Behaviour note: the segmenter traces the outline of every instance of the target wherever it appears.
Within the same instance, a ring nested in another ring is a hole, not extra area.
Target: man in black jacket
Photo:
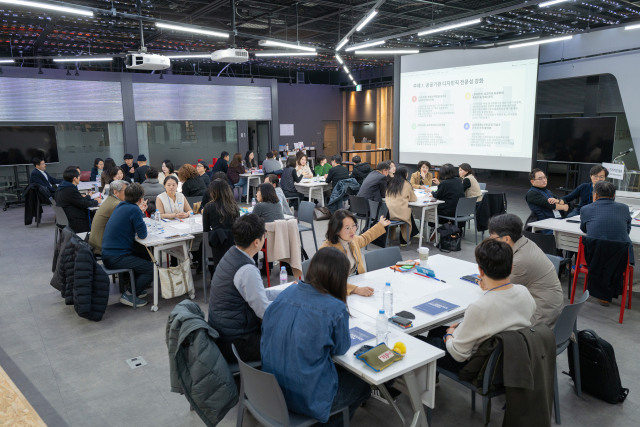
[[[367,176],[373,171],[369,163],[361,163],[361,156],[354,156],[352,160],[355,164],[353,170],[351,174],[351,178],[354,178],[361,185],[362,185]]]
[[[137,159],[138,163],[138,167],[134,173],[134,182],[142,184],[146,179],[146,172],[149,167],[147,164],[147,159],[144,154],[140,154]]]
[[[68,220],[69,227],[76,233],[88,232],[91,228],[88,208],[98,206],[101,202],[101,198],[92,199],[89,197],[83,197],[80,193],[77,187],[80,181],[80,174],[75,167],[68,167],[63,174],[63,181],[59,186],[56,196],[56,202],[58,206],[62,207]]]
[[[367,176],[362,184],[357,196],[380,203],[386,196],[387,184],[387,175],[388,177],[390,167],[388,163],[384,162],[380,162],[377,166],[376,170],[371,173]]]
[[[133,155],[126,153],[124,157],[125,164],[120,166],[124,173],[125,180],[130,180],[128,181],[133,182],[135,175],[135,171],[139,166],[138,164],[133,162]]]
[[[54,185],[60,184],[61,180],[53,178],[45,171],[46,165],[44,159],[36,157],[32,159],[35,169],[31,172],[30,177],[30,183],[36,183],[48,189],[52,195],[56,192]]]
[[[220,156],[220,157],[216,162],[211,172],[211,176],[217,172],[220,171],[224,172],[226,174],[228,170],[229,153],[225,151],[223,151]]]
[[[338,153],[331,158],[332,167],[326,176],[326,183],[332,183],[334,188],[341,180],[350,179],[349,173],[346,167],[342,166],[342,158]]]

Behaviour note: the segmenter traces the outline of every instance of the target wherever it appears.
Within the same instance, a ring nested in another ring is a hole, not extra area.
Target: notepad
[[[460,306],[445,301],[440,299],[435,299],[420,305],[413,307],[426,313],[434,316],[454,309]]]
[[[361,343],[370,340],[376,336],[365,331],[358,327],[354,327],[349,330],[351,339],[351,346],[357,345]]]
[[[478,279],[479,279],[479,274],[471,274],[473,275],[468,275],[461,277],[461,279],[472,283],[476,285],[479,284],[475,281]]]

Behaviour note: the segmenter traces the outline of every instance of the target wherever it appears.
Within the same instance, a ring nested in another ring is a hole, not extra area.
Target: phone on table
[[[390,320],[388,321],[395,324],[398,326],[406,329],[412,327],[412,321],[409,319],[404,318],[400,316],[393,316],[387,320]]]

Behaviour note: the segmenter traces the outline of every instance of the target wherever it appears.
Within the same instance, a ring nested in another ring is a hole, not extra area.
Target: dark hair
[[[425,161],[419,161],[417,165],[418,171],[420,170],[423,165],[426,165],[430,170],[432,167],[430,163],[431,162]]]
[[[286,167],[291,167],[295,168],[296,166],[296,157],[294,156],[289,156],[287,159],[286,163]]]
[[[226,180],[219,180],[217,179],[210,182],[207,190],[209,195],[210,201],[205,205],[205,209],[215,209],[220,219],[221,223],[237,219],[239,216],[239,210],[230,187]]]
[[[379,162],[377,165],[376,170],[381,171],[388,170],[390,169],[390,165],[386,162]]]
[[[145,194],[144,189],[139,183],[133,183],[126,186],[125,193],[125,201],[132,204],[137,204],[144,195]]]
[[[159,174],[159,173],[154,167],[150,166],[146,171],[145,174],[147,178],[153,179],[157,179]]]
[[[316,159],[318,165],[319,164],[322,162],[322,161],[327,159],[326,155],[322,154],[318,155]]]
[[[277,188],[279,186],[279,182],[280,180],[277,175],[273,174],[269,174],[266,178],[268,178],[270,184],[274,184]]]
[[[101,186],[103,187],[108,183],[110,183],[110,179],[109,174],[112,169],[117,166],[115,162],[112,158],[106,158],[104,162],[103,171],[101,175]]]
[[[463,163],[459,165],[459,168],[467,172],[467,175],[474,175],[474,171],[471,166],[467,163]]]
[[[94,167],[98,168],[97,167],[99,162],[103,161],[104,160],[100,158],[96,158],[94,161]],[[103,166],[104,168],[104,165]]]
[[[209,167],[205,161],[201,161],[197,163],[201,165],[202,165],[206,172],[207,171],[209,170]]]
[[[362,162],[360,161],[362,161],[360,156],[357,155],[352,158],[353,163],[358,164]]]
[[[240,153],[235,153],[231,162],[228,166],[232,168],[234,168],[240,166],[242,162],[242,157]]]
[[[440,181],[449,179],[454,178],[456,177],[456,173],[457,171],[452,164],[448,163],[447,163],[442,166],[441,166],[439,174],[440,178]]]
[[[246,152],[244,160],[245,160],[245,165],[248,167],[252,167],[250,168],[256,167],[256,165],[255,154],[253,159],[249,159],[249,157],[252,152],[251,150],[250,150]]]
[[[264,220],[255,214],[247,214],[240,217],[233,224],[232,229],[235,242],[237,246],[244,249],[250,246],[255,240],[264,238],[265,229]]]
[[[342,162],[343,160],[341,155],[337,154],[336,154],[331,157],[331,160],[336,162],[338,164],[342,164]]]
[[[509,236],[513,242],[518,241],[522,236],[523,224],[521,219],[517,215],[507,213],[507,214],[498,215],[491,218],[489,224],[489,234],[495,234],[501,237]]]
[[[198,178],[200,176],[199,175],[196,170],[192,165],[188,164],[183,164],[185,165],[181,166],[178,172],[178,176],[180,180],[180,181],[185,182],[190,179]]]
[[[313,257],[304,278],[304,282],[310,285],[319,292],[323,294],[328,294],[343,302],[346,306],[347,300],[347,284],[350,268],[350,264],[345,254],[333,247],[326,247],[320,249]]]
[[[63,177],[64,181],[71,182],[73,182],[73,178],[77,178],[81,175],[80,174],[77,169],[73,166],[70,166],[65,169],[63,173]]]
[[[279,199],[276,193],[274,188],[271,184],[267,183],[261,183],[257,188],[257,192],[260,192],[263,202],[273,203],[275,204],[279,203]]]
[[[590,176],[598,175],[600,172],[604,171],[605,173],[605,178],[608,177],[609,172],[608,171],[608,170],[600,165],[594,165],[590,170]]]
[[[116,166],[109,170],[108,177],[108,183],[110,183],[115,180],[115,178],[117,175],[120,170],[123,174],[123,180],[124,178],[124,172],[120,167]]]
[[[168,170],[169,168],[169,174],[173,174],[175,171],[173,163],[169,160],[164,160],[163,163]]]
[[[485,239],[475,248],[475,258],[478,265],[488,277],[494,280],[501,280],[509,277],[512,271],[513,252],[510,246],[502,241],[491,239]]]
[[[34,157],[32,160],[34,166],[39,166],[40,164],[44,159],[39,157]]]
[[[600,197],[609,198],[614,198],[616,191],[615,187],[613,183],[604,181],[600,181],[594,185],[593,192]]]
[[[538,168],[535,168],[529,173],[528,178],[530,181],[535,180],[535,177],[536,173],[541,172],[545,172]]]
[[[300,151],[299,150],[296,154],[295,159],[296,157],[296,166],[300,164],[300,160],[304,157],[307,158],[307,156],[304,152]]]
[[[163,186],[170,180],[174,180],[176,183],[176,185],[180,185],[179,184],[178,178],[175,177],[175,175],[169,175],[167,176],[166,176],[163,182]]]
[[[124,155],[123,159],[125,160],[129,159],[133,159],[133,155],[132,155],[128,153]]]
[[[219,172],[215,172],[212,176],[212,181],[215,180],[221,180],[228,183],[228,178],[227,174],[223,171],[217,171]]]
[[[220,157],[220,159],[222,159],[230,155],[229,154],[229,153],[225,151],[222,151]]]
[[[387,197],[395,197],[401,195],[405,184],[407,179],[408,171],[407,167],[401,166],[396,169],[396,173],[390,182],[387,191]]]
[[[74,168],[80,171],[81,171],[81,169],[79,165],[70,165],[66,168]]]
[[[339,209],[330,217],[329,223],[327,227],[327,231],[325,236],[328,241],[333,244],[337,244],[339,241],[338,233],[339,234],[343,227],[343,223],[344,219],[349,218],[353,220],[356,225],[358,224],[357,220],[353,213],[345,209]]]
[[[266,157],[270,159],[274,157],[274,153],[271,151],[267,151],[266,156]]]

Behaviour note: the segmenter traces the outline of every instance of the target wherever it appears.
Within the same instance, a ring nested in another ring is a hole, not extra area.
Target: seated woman
[[[106,158],[104,162],[103,168],[103,172],[101,175],[101,182],[100,187],[105,187],[105,185],[109,183],[109,173],[112,169],[113,168],[117,166],[115,162],[112,158]]]
[[[282,189],[279,185],[280,180],[277,175],[271,174],[267,176],[266,175],[264,183],[271,184],[274,188],[278,198],[282,206],[283,214],[288,215],[294,215],[290,208],[286,199],[286,197]]]
[[[202,197],[206,191],[206,186],[203,180],[202,180],[193,166],[189,164],[186,164],[179,168],[178,175],[179,181],[182,182],[182,194],[186,197]]]
[[[462,186],[465,193],[465,197],[476,197],[476,210],[479,205],[482,199],[482,192],[473,171],[472,167],[467,163],[462,163],[459,167],[459,175],[462,182]]]
[[[387,177],[387,187],[391,182],[391,181],[395,175],[396,169],[396,164],[392,160],[388,160],[387,163],[388,163],[390,167],[388,176]]]
[[[257,165],[253,151],[247,151],[247,152],[244,159],[244,165],[246,169],[251,170],[255,170],[257,169]]]
[[[411,175],[410,181],[412,188],[416,189],[420,189],[429,190],[429,187],[432,185],[433,177],[432,173],[429,172],[431,165],[428,161],[420,161],[418,164],[418,171],[417,171]]]
[[[104,166],[104,162],[101,158],[97,158],[94,160],[94,164],[91,170],[90,181],[95,181],[100,178],[101,175],[103,171]]]
[[[277,220],[284,220],[283,209],[273,186],[268,183],[264,183],[257,186],[256,198],[258,203],[256,205],[253,209],[252,213],[257,215],[264,220],[265,224]]]
[[[381,216],[379,222],[369,230],[358,236],[356,234],[358,227],[357,221],[354,215],[349,210],[341,209],[335,212],[329,221],[326,236],[326,240],[320,248],[333,247],[341,251],[347,258],[350,264],[349,271],[349,276],[360,274],[364,274],[366,271],[364,265],[361,249],[386,232],[385,227],[389,225],[390,221]],[[358,287],[351,284],[347,284],[347,293],[359,295],[368,297],[373,295],[373,289],[369,287]]]
[[[332,360],[332,356],[345,354],[351,347],[349,328],[349,314],[346,303],[347,295],[347,279],[350,269],[349,262],[341,252],[333,248],[323,248],[318,251],[312,259],[304,281],[300,281],[281,292],[266,310],[263,319],[260,347],[263,371],[274,375],[280,386],[289,410],[317,419],[326,426],[343,426],[343,417],[341,413],[330,417],[330,412],[348,404],[350,419],[359,406],[371,396],[371,390],[368,384],[351,373],[337,369]]]
[[[465,196],[461,181],[455,175],[456,170],[452,164],[447,163],[440,168],[440,180],[436,179],[432,180],[438,185],[437,191],[432,193],[433,197],[439,200],[443,200],[445,203],[438,206],[438,215],[451,217],[455,216],[457,205],[460,198],[464,198]],[[438,221],[443,224],[449,220],[443,219]]]
[[[290,156],[287,160],[286,166],[282,173],[280,183],[283,191],[286,197],[295,197],[299,200],[292,200],[292,205],[296,210],[298,207],[298,201],[304,201],[304,195],[297,190],[294,183],[299,183],[303,177],[296,172],[296,157]]]
[[[321,154],[317,156],[317,163],[314,169],[315,171],[315,175],[318,176],[323,176],[327,175],[332,166],[328,163],[327,158],[324,154]]]
[[[246,196],[247,186],[247,177],[239,177],[246,172],[245,168],[242,164],[242,158],[240,153],[236,153],[228,167],[227,175],[232,184],[236,187],[242,188],[242,196]]]
[[[106,182],[103,187],[102,194],[105,198],[110,195],[110,188],[109,184],[114,181],[119,180],[123,180],[124,174],[123,170],[119,166],[115,166],[110,169],[106,178],[105,177]],[[103,176],[104,178],[104,173]]]
[[[399,220],[411,224],[411,230],[407,230],[406,224],[401,225],[401,231],[400,242],[401,246],[405,246],[409,242],[411,237],[417,235],[419,231],[415,223],[409,203],[417,201],[417,198],[411,184],[406,180],[408,173],[406,166],[399,166],[394,177],[387,189],[386,198],[386,202],[389,212],[389,218],[392,220]],[[390,232],[390,238],[395,239],[395,226]]]
[[[208,186],[211,181],[210,177],[207,173],[209,169],[208,165],[203,160],[196,165],[196,171],[204,183],[206,188],[206,186]]]
[[[209,201],[204,207],[202,217],[204,232],[214,232],[223,229],[228,239],[224,245],[220,243],[220,235],[217,233],[209,233],[208,238],[208,242],[203,244],[209,244],[211,248],[214,265],[220,261],[229,248],[235,244],[233,238],[232,227],[235,221],[239,218],[240,210],[235,200],[230,186],[229,186],[225,175],[224,179],[214,179],[208,187]],[[212,276],[215,270],[215,266],[209,266],[209,270]]]
[[[481,343],[495,334],[531,326],[531,319],[536,309],[536,303],[526,287],[516,284],[512,284],[509,279],[512,269],[513,252],[508,244],[497,240],[486,239],[475,248],[475,256],[479,272],[479,286],[484,292],[482,297],[469,305],[463,320],[448,327],[442,326],[430,331],[428,337],[417,336],[422,340],[445,351],[445,356],[437,360],[437,365],[456,374],[460,370],[477,350]]]
[[[189,214],[192,210],[184,194],[177,192],[178,184],[178,179],[171,175],[170,175],[165,178],[164,183],[165,192],[158,195],[156,199],[156,209],[160,212],[161,218],[172,219],[184,219],[189,217]]]
[[[307,156],[301,151],[296,152],[296,173],[304,178],[309,178],[314,177],[307,162]]]

